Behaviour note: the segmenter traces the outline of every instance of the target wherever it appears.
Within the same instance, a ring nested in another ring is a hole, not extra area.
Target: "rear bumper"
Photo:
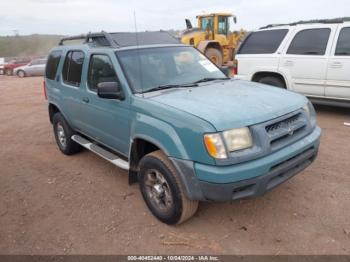
[[[183,182],[188,198],[192,200],[213,201],[227,201],[244,198],[259,196],[272,189],[299,173],[312,163],[316,158],[319,146],[321,130],[317,126],[312,133],[291,145],[262,158],[230,166],[215,166],[205,165],[177,159],[172,159]]]

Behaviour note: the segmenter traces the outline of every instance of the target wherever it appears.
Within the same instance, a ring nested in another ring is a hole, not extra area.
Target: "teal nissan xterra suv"
[[[270,190],[305,169],[315,158],[318,152],[321,130],[317,126],[314,108],[303,95],[256,83],[228,78],[223,72],[193,47],[181,44],[167,33],[162,31],[137,33],[91,33],[85,36],[63,38],[59,45],[51,50],[47,63],[44,89],[47,95],[49,116],[59,149],[67,156],[76,153],[85,147],[119,167],[128,171],[130,183],[138,182],[144,200],[155,217],[166,224],[179,224],[189,218],[196,212],[199,201],[225,201],[258,196]],[[84,39],[83,43],[74,45],[64,45],[67,41]]]

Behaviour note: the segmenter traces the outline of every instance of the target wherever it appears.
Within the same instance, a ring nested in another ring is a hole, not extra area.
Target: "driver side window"
[[[99,83],[104,82],[119,82],[112,63],[110,59],[107,55],[95,54],[91,56],[89,67],[88,76],[88,86],[90,90],[95,91],[97,90],[97,87]]]
[[[218,16],[218,34],[220,34],[227,35],[228,33],[228,21],[227,17],[220,16],[219,18]]]
[[[211,17],[203,17],[201,20],[201,29],[204,30],[212,30],[213,22],[213,18]]]

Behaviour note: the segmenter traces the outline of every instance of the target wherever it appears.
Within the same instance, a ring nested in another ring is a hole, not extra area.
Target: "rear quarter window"
[[[295,36],[290,45],[288,49],[287,54],[302,55],[324,55],[327,47],[329,37],[331,32],[331,28],[318,28],[316,29],[306,29],[299,32]]]
[[[45,72],[46,78],[53,80],[55,79],[57,70],[59,64],[60,58],[61,60],[62,51],[54,51],[52,52],[51,52],[48,58],[46,66],[46,74]]]
[[[238,54],[270,54],[275,53],[288,32],[288,29],[277,29],[275,30],[269,30],[259,31],[251,33],[241,45],[238,51]]]
[[[341,29],[337,43],[335,54],[337,56],[350,56],[350,27],[346,27]]]

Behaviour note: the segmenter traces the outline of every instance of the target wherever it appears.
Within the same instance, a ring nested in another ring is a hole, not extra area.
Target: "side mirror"
[[[237,17],[235,16],[233,16],[233,20],[236,25],[237,22]]]
[[[115,99],[122,100],[125,98],[123,93],[118,82],[102,82],[97,85],[97,95],[102,98],[109,99]]]

